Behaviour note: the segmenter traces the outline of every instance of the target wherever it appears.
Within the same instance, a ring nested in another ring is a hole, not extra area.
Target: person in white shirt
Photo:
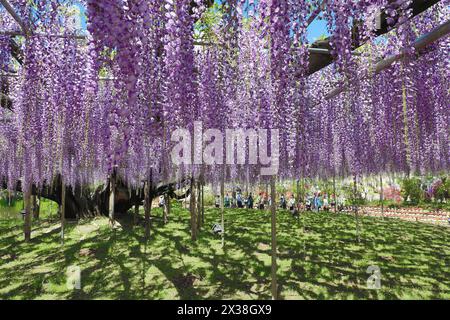
[[[329,211],[329,207],[328,196],[326,195],[324,195],[323,200],[323,205],[324,211]]]
[[[159,206],[160,208],[164,207],[165,203],[165,200],[163,195],[162,194],[159,198]]]
[[[294,195],[291,195],[290,199],[289,200],[289,207],[292,212],[295,208],[296,202]]]

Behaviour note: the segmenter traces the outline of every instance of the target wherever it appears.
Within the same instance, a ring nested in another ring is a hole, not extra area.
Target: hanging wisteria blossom
[[[339,0],[317,1],[266,0],[254,1],[224,1],[209,8],[212,1],[157,0],[119,0],[53,1],[45,0],[33,6],[27,1],[11,1],[23,21],[31,21],[29,35],[10,36],[21,27],[5,12],[0,12],[0,58],[2,97],[0,132],[0,174],[5,184],[12,188],[20,181],[24,189],[51,184],[56,177],[63,176],[66,184],[75,188],[99,183],[117,173],[129,187],[138,187],[150,179],[156,183],[198,175],[216,185],[223,167],[226,181],[261,181],[261,163],[222,164],[226,161],[225,150],[221,162],[212,164],[194,163],[176,165],[171,161],[172,151],[178,141],[171,139],[171,133],[184,127],[195,141],[195,122],[201,122],[203,131],[214,128],[225,136],[227,129],[258,130],[276,128],[279,132],[279,155],[277,176],[284,179],[372,174],[382,172],[428,173],[448,169],[450,164],[449,125],[449,38],[442,37],[432,44],[417,49],[415,45],[419,37],[448,22],[449,12],[444,1],[414,18],[410,0],[401,3],[379,0],[349,1]],[[308,20],[321,7],[330,35],[327,49],[312,46],[307,40]],[[75,28],[66,22],[73,18],[73,11],[67,9],[75,4],[86,6],[87,28]],[[328,50],[327,58],[335,62],[317,72],[311,72],[314,50]],[[377,70],[384,58],[399,55],[388,67]],[[381,11],[386,18],[386,25],[379,26],[376,19]],[[203,151],[194,148],[184,151],[186,157]],[[19,64],[14,56],[19,50],[23,59]],[[378,37],[380,28],[386,28],[384,36]],[[338,94],[328,95],[337,86]],[[223,148],[229,147],[224,139],[221,143]]]

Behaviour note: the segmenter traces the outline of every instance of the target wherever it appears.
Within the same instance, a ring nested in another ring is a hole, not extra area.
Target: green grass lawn
[[[143,225],[133,227],[127,218],[120,219],[121,229],[111,230],[105,217],[71,223],[67,227],[65,245],[61,245],[59,224],[47,217],[33,224],[32,243],[23,243],[22,221],[17,219],[0,219],[0,299],[234,299],[270,299],[271,268],[270,247],[270,214],[266,212],[231,209],[226,211],[226,246],[222,250],[220,238],[211,233],[211,224],[220,221],[220,211],[211,208],[206,210],[206,223],[196,243],[191,243],[189,229],[189,213],[180,207],[174,206],[169,224],[163,226],[160,209],[155,208],[151,238],[146,244],[143,238]],[[362,238],[360,243],[356,242],[355,220],[352,216],[329,213],[306,213],[298,222],[287,212],[279,211],[277,225],[279,260],[278,278],[280,297],[284,299],[450,299],[450,228],[390,219],[362,218]],[[381,290],[367,290],[367,267],[377,265],[381,270]],[[68,266],[81,267],[81,290],[69,290],[66,283]]]
[[[21,216],[20,212],[24,209],[24,203],[22,198],[18,199],[12,199],[10,204],[6,198],[0,198],[0,219],[12,219],[17,218]],[[40,215],[43,217],[56,217],[58,210],[58,206],[55,202],[42,198],[40,202]]]

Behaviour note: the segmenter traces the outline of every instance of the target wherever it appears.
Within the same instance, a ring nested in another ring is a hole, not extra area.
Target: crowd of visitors
[[[284,194],[281,194],[277,205],[282,209],[291,211],[294,214],[304,211],[331,211],[329,210],[343,211],[347,206],[347,200],[341,196],[336,198],[335,194],[329,195],[325,193],[318,192],[313,194],[307,195],[299,201],[296,199],[293,193],[289,194],[286,198]],[[252,193],[248,193],[248,195],[244,195],[240,192],[236,192],[235,198],[228,193],[224,196],[224,208],[243,208],[263,210],[270,207],[272,203],[272,199],[267,193],[261,192],[254,198]],[[215,207],[220,208],[221,204],[220,195],[216,195]]]

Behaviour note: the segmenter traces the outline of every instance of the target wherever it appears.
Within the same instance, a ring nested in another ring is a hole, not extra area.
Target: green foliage
[[[204,199],[205,206],[213,206],[215,203],[215,195],[209,192],[205,192],[203,196],[203,201]]]
[[[444,177],[441,179],[442,183],[436,189],[435,193],[435,197],[439,202],[443,202],[444,200],[449,199],[450,191],[450,179],[446,178],[448,177]]]
[[[361,193],[358,189],[355,191],[353,182],[349,184],[345,185],[341,188],[341,192],[344,196],[349,202],[349,204],[357,206],[362,206],[367,204],[367,200],[363,198]]]
[[[387,207],[390,209],[399,209],[401,207],[398,203],[392,202],[388,203],[387,202]]]
[[[329,196],[331,196],[333,193],[333,186],[332,181],[320,181],[318,184],[319,187],[321,191],[322,195],[325,194],[327,194]]]
[[[328,39],[330,37],[325,34],[323,34],[319,36],[316,41],[324,41]]]
[[[215,42],[217,39],[215,28],[219,25],[222,20],[223,12],[222,7],[218,3],[214,3],[214,5],[209,8],[205,11],[200,19],[196,22],[194,27],[195,31],[195,36],[197,40],[201,40],[206,41]]]
[[[286,195],[286,192],[290,189],[288,186],[288,188],[283,184],[276,184],[276,191],[277,195],[281,195],[282,194]],[[270,191],[270,188],[269,189]]]
[[[11,203],[9,203],[9,199],[6,197],[2,197],[4,198],[0,198],[0,211],[5,212],[7,211],[11,213],[19,213],[23,208],[23,201],[21,197],[12,197],[11,199]]]
[[[405,202],[412,205],[416,205],[420,203],[420,202],[424,197],[424,193],[421,187],[421,183],[420,179],[414,177],[412,178],[407,178],[403,179],[401,185],[402,185],[401,192]],[[405,201],[409,200],[409,203]]]
[[[16,197],[11,197],[11,204],[7,196],[4,195],[8,193],[3,193],[3,195],[0,199],[0,219],[10,218],[19,216],[24,207],[23,198],[21,193],[16,193]],[[58,210],[58,204],[50,200],[45,199],[41,197],[40,206],[40,217],[45,219],[51,217],[56,217]]]

